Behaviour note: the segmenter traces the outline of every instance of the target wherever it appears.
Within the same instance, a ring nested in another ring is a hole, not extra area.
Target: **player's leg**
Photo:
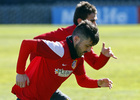
[[[57,90],[52,96],[50,100],[72,100],[70,98],[59,90]]]

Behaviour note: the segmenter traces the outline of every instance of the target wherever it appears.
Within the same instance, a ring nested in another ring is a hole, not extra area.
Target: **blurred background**
[[[77,3],[78,3],[82,0],[0,0],[0,24],[12,24],[10,23],[23,24],[27,23],[34,24],[71,24],[73,23],[72,18],[73,20],[73,14]],[[140,0],[86,0],[97,7],[98,13],[98,19],[97,23],[100,24],[135,24],[140,23]]]
[[[98,17],[97,23],[99,28],[100,36],[100,40],[97,46],[96,45],[93,49],[96,54],[100,55],[102,47],[102,42],[106,42],[106,47],[111,47],[113,52],[118,58],[117,60],[111,58],[107,64],[101,69],[97,71],[92,68],[85,62],[85,66],[86,72],[88,76],[94,79],[106,78],[110,78],[113,82],[113,87],[111,91],[107,88],[92,89],[82,88],[78,85],[73,74],[59,89],[66,94],[73,100],[139,100],[140,96],[140,67],[139,69],[140,63],[140,23],[140,0],[85,0],[96,6],[98,13],[97,17]],[[21,43],[23,39],[31,39],[34,37],[44,33],[56,30],[60,27],[67,27],[69,24],[73,26],[73,16],[76,5],[82,0],[0,0],[0,78],[0,100],[16,100],[17,97],[11,93],[11,87],[15,84],[16,74],[16,64],[18,57],[19,50]]]

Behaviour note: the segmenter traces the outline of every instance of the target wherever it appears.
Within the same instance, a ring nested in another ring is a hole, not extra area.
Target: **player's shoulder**
[[[55,41],[56,42],[47,40],[42,40],[49,48],[59,56],[62,57],[64,56],[64,43],[63,42],[59,42]]]
[[[57,29],[59,30],[64,30],[62,31],[69,30],[74,30],[76,27],[75,23],[74,25],[72,25],[65,27],[61,27]]]
[[[73,30],[77,27],[76,26],[75,24],[67,27],[66,28],[66,29]]]

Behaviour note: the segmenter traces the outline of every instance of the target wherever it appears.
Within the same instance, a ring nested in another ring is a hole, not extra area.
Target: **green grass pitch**
[[[140,25],[104,25],[100,26],[99,24],[100,42],[93,48],[95,52],[99,55],[102,47],[102,42],[106,42],[106,47],[111,47],[111,48],[114,53],[118,58],[117,60],[111,58],[107,64],[101,69],[100,70],[96,70],[92,69],[89,65],[85,63],[85,65],[86,71],[88,76],[95,79],[104,78],[110,78],[113,82],[113,88],[110,90],[107,88],[90,89],[84,88],[79,87],[76,82],[74,75],[71,76],[67,81],[63,83],[59,90],[61,90],[69,96],[70,96],[72,100],[139,100],[140,96]],[[16,100],[16,97],[12,94],[11,93],[11,89],[14,84],[15,84],[16,70],[16,64],[18,56],[18,54],[21,42],[24,39],[32,39],[33,37],[43,33],[55,30],[59,27],[65,27],[67,26],[39,25],[0,25],[0,77],[1,75],[0,82],[0,100]]]

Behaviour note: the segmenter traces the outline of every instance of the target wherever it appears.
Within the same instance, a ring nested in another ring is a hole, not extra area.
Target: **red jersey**
[[[34,39],[43,39],[53,41],[61,41],[66,39],[66,37],[72,35],[73,32],[76,27],[76,25],[71,25],[73,26],[69,26],[65,28],[59,28],[55,31],[50,32],[46,33],[43,34],[38,36],[34,37]],[[105,56],[101,53],[99,57],[98,55],[94,53],[93,48],[92,47],[91,52],[85,53],[84,57],[83,59],[93,68],[97,70],[101,68],[106,64],[109,59],[110,58]],[[31,57],[30,58],[31,61],[36,55],[32,53]]]
[[[26,88],[20,88],[19,86],[15,85],[14,86],[12,89],[12,93],[14,93],[19,98],[22,100],[50,100],[50,98],[52,95],[68,77],[73,73],[75,76],[78,84],[83,87],[92,88],[96,88],[98,87],[97,80],[91,79],[90,78],[86,76],[84,67],[83,60],[82,58],[77,58],[77,55],[75,50],[73,46],[72,38],[70,37],[68,37],[66,41],[56,42],[49,41],[45,40],[24,40],[22,43],[21,47],[17,64],[17,73],[21,74],[25,74],[26,73],[30,80],[30,85],[25,87]],[[26,71],[25,70],[25,66],[28,55],[32,52],[36,53],[37,56],[34,58],[28,67]]]

